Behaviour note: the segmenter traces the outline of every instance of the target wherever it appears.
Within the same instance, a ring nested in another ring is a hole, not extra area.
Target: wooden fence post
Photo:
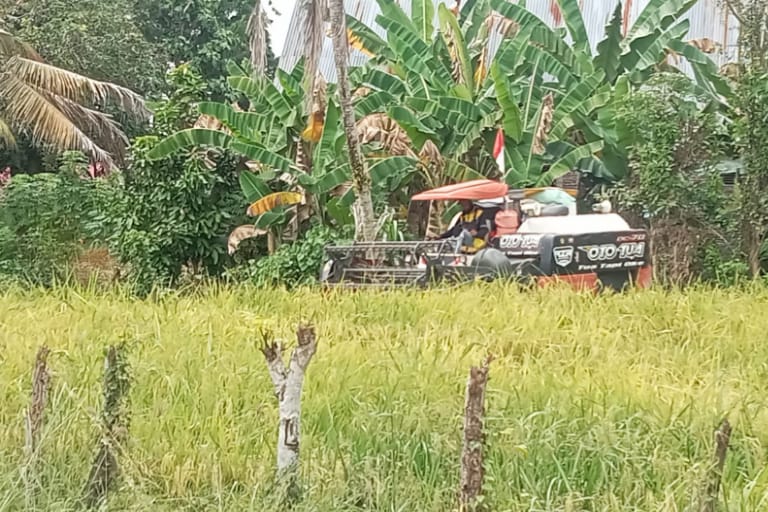
[[[718,500],[723,471],[732,431],[730,424],[726,418],[722,423],[719,429],[715,431],[715,461],[707,476],[707,480],[699,508],[700,512],[715,512]]]
[[[268,339],[269,335],[263,334],[263,344],[261,349],[265,357],[279,406],[279,422],[277,452],[277,473],[279,483],[284,486],[289,499],[295,498],[298,493],[297,473],[299,465],[300,437],[301,397],[305,373],[317,348],[317,341],[314,327],[310,325],[299,325],[297,333],[298,342],[287,367],[283,360],[282,347],[280,342]]]
[[[466,389],[464,420],[464,434],[461,464],[460,511],[464,512],[478,509],[476,501],[481,497],[484,475],[483,447],[485,438],[484,433],[485,393],[488,380],[489,368],[492,359],[489,355],[482,367],[471,367]]]
[[[41,430],[43,422],[43,415],[47,401],[50,382],[50,375],[47,363],[47,359],[50,352],[49,348],[44,345],[38,349],[32,380],[32,389],[30,405],[25,415],[25,445],[26,463],[23,469],[22,474],[26,489],[27,509],[34,509],[34,491],[31,479],[37,480],[38,452]]]
[[[117,455],[121,445],[126,441],[129,418],[129,412],[127,406],[127,400],[131,382],[126,353],[125,344],[118,346],[110,346],[105,357],[104,385],[104,407],[102,417],[102,431],[99,441],[99,448],[91,469],[85,491],[84,503],[87,508],[93,508],[103,503],[119,476],[120,470]]]

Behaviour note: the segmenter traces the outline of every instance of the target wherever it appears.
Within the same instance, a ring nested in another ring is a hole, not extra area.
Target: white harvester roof
[[[611,231],[626,231],[631,229],[628,223],[618,214],[587,214],[583,215],[554,216],[550,217],[532,217],[523,222],[518,231],[520,233],[543,233],[570,234],[574,235],[606,232]]]

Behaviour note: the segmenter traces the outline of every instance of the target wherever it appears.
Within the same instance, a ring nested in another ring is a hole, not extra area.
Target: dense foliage
[[[193,0],[181,2],[177,0],[134,0],[136,10],[141,16],[141,28],[148,41],[161,51],[164,59],[176,66],[186,62],[197,70],[209,85],[207,94],[214,99],[221,99],[227,96],[229,91],[225,78],[227,73],[226,62],[233,61],[240,63],[247,61],[249,56],[249,46],[246,31],[248,18],[254,7],[254,0]],[[268,48],[268,68],[273,71],[276,65],[274,56]]]
[[[6,25],[21,38],[34,46],[43,58],[54,65],[99,80],[111,82],[127,87],[139,93],[146,94],[159,90],[166,67],[160,46],[148,42],[142,31],[142,25],[147,18],[137,10],[136,0],[114,0],[107,2],[96,0],[26,0],[14,3],[3,13]]]
[[[732,198],[725,194],[718,164],[728,156],[729,125],[716,110],[707,107],[707,98],[693,87],[688,79],[675,74],[660,74],[653,78],[641,89],[624,97],[617,110],[617,127],[629,144],[630,169],[626,178],[609,189],[608,194],[620,208],[622,214],[635,224],[650,229],[653,241],[654,261],[660,276],[678,284],[684,284],[707,271],[716,275],[722,272],[721,265],[739,259],[738,238],[734,237],[733,224],[728,222],[734,215]],[[725,260],[721,263],[713,259],[716,251]]]
[[[68,279],[71,264],[86,247],[83,241],[95,239],[94,215],[109,207],[112,195],[110,183],[90,179],[86,173],[87,164],[78,153],[68,153],[62,160],[59,172],[30,175],[16,175],[4,189],[0,183],[0,280],[22,280],[36,284],[46,285]]]
[[[515,186],[548,186],[566,174],[578,173],[585,203],[605,193],[633,224],[651,229],[659,277],[683,284],[702,277],[728,283],[743,273],[745,261],[756,275],[763,256],[768,223],[765,200],[766,98],[763,39],[744,30],[745,72],[725,78],[697,43],[688,38],[690,0],[648,1],[627,28],[622,25],[623,2],[619,2],[598,43],[588,40],[584,16],[575,0],[559,1],[564,27],[552,28],[521,4],[498,0],[465,1],[458,9],[415,0],[409,12],[389,0],[379,0],[378,33],[347,13],[348,44],[369,58],[366,64],[349,71],[354,120],[372,189],[377,236],[395,240],[440,231],[455,210],[438,205],[420,214],[406,211],[413,191],[481,176],[500,178]],[[242,0],[159,1],[119,0],[100,9],[90,0],[73,5],[63,0],[27,0],[0,7],[0,21],[26,38],[55,64],[131,86],[160,99],[152,102],[152,126],[130,125],[131,151],[123,170],[108,180],[84,180],[83,189],[97,186],[109,205],[89,214],[89,232],[79,235],[86,245],[105,244],[143,291],[157,284],[177,284],[186,272],[294,286],[317,276],[322,245],[354,228],[359,176],[351,169],[338,88],[315,73],[325,13],[309,0],[304,30],[311,45],[293,70],[275,70],[273,58],[262,76],[250,67],[264,40],[249,39],[246,24],[269,10]],[[759,2],[745,2],[737,16],[765,32],[765,9]],[[720,171],[725,165],[742,169],[743,179],[732,194],[723,189]],[[4,226],[5,252],[19,250],[18,219]],[[498,131],[503,130],[506,158],[501,169],[491,154]],[[4,201],[15,205],[27,180],[14,178]],[[27,159],[31,168],[51,169],[55,154]],[[3,31],[5,49],[31,50]],[[29,151],[26,131],[17,138],[23,153]],[[25,159],[8,157],[17,175]],[[54,268],[74,257],[66,248]],[[678,62],[686,62],[693,74],[679,73]],[[166,63],[172,66],[170,80],[161,80]],[[411,233],[401,232],[406,220]]]
[[[103,235],[121,261],[129,267],[128,275],[143,292],[155,284],[175,284],[185,269],[193,275],[218,275],[226,266],[226,235],[244,214],[246,204],[237,189],[239,159],[225,154],[211,158],[203,151],[187,151],[163,160],[149,160],[146,155],[157,145],[159,137],[194,121],[194,102],[205,97],[206,85],[199,76],[182,65],[169,75],[172,94],[168,100],[156,106],[154,133],[134,140],[130,165],[123,174],[123,184],[115,190],[114,203],[93,220],[105,229]]]

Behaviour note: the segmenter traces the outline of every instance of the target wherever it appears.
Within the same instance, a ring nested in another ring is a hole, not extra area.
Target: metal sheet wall
[[[737,58],[738,22],[734,17],[727,14],[719,5],[718,0],[700,0],[686,16],[691,22],[688,39],[698,39],[707,38],[718,44],[718,51],[709,56],[720,66]],[[606,27],[611,18],[619,0],[580,0],[581,5],[591,45],[594,51],[602,38]],[[301,29],[306,14],[297,7],[293,13],[280,62],[281,69],[292,69],[303,53],[304,43],[304,34]],[[345,0],[345,10],[384,37],[384,32],[374,19],[381,13],[375,0]],[[530,10],[552,27],[564,26],[556,0],[528,0],[527,5]],[[320,70],[328,81],[335,81],[336,75],[331,39],[326,38],[320,62]],[[650,0],[624,0],[623,16],[625,28],[631,27],[634,22]],[[367,59],[365,55],[355,50],[350,50],[350,66],[361,66]],[[411,12],[411,0],[395,0],[407,12]],[[498,47],[498,38],[492,38],[491,45],[492,54]],[[435,0],[435,4],[446,3],[450,6],[455,2],[439,0]],[[682,62],[681,68],[687,72],[687,66]]]

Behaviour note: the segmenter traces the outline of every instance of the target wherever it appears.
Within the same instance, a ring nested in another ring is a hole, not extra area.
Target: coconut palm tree
[[[146,120],[150,116],[141,97],[129,90],[114,84],[94,80],[48,64],[27,44],[21,41],[8,32],[0,29],[0,145],[11,148],[16,145],[16,134],[28,133],[36,144],[58,151],[69,150],[79,150],[88,155],[92,160],[112,167],[122,162],[128,143],[127,138],[113,118],[100,110],[110,104],[117,105],[122,111]]]

